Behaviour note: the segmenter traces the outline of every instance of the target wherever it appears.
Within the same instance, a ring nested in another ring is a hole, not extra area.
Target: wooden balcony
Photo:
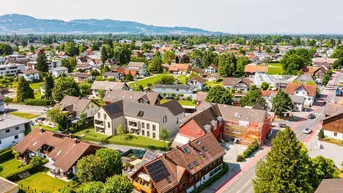
[[[136,181],[133,181],[133,183],[134,189],[141,192],[142,191],[146,193],[154,193],[153,189],[144,185],[141,184]]]

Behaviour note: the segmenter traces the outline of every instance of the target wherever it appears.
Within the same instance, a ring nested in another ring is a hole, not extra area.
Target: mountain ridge
[[[162,34],[166,35],[181,34],[197,34],[201,35],[224,34],[221,32],[213,32],[198,28],[184,27],[174,26],[176,27],[169,27],[149,25],[133,21],[126,21],[107,19],[76,19],[69,21],[65,21],[57,19],[38,19],[32,16],[16,14],[8,14],[0,16],[0,34],[43,34],[48,33],[79,34],[104,34],[108,33],[119,34]]]

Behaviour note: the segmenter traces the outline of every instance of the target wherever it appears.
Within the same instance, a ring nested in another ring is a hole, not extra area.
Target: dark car
[[[287,127],[287,125],[283,123],[279,123],[279,127],[283,128]]]
[[[313,119],[317,117],[313,114],[309,114],[308,119]]]
[[[35,122],[38,122],[43,121],[47,118],[43,117],[39,117],[35,119]]]

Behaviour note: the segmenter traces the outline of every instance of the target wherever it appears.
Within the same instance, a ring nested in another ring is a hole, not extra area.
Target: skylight
[[[188,165],[189,169],[193,169],[194,168],[190,165],[192,164],[190,164]]]
[[[189,151],[185,146],[184,149],[185,153],[189,153]]]
[[[62,152],[64,150],[59,150],[59,153],[58,151],[57,156],[59,156]]]
[[[34,147],[38,142],[39,141],[35,141],[33,144]]]
[[[139,111],[137,115],[139,117],[143,117],[144,115],[144,111]]]
[[[198,166],[198,163],[195,161],[193,162],[195,166]]]

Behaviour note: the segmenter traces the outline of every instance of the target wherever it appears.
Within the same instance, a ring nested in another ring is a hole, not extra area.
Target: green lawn
[[[179,81],[179,82],[184,85],[186,84],[186,79],[187,79],[186,75],[179,75],[175,77],[180,80]]]
[[[33,90],[34,88],[34,93],[35,99],[40,99],[41,97],[40,86],[42,83],[43,82],[39,82],[35,83],[31,83],[30,86]]]
[[[15,159],[13,159],[0,163],[0,176],[3,176],[8,173],[14,171],[12,170],[16,170],[19,167],[20,163],[20,162]]]
[[[147,78],[137,81],[134,82],[129,84],[130,87],[139,87],[137,86],[142,85],[144,88],[148,86],[147,85],[148,83],[155,84],[155,82],[160,80],[162,76],[164,76],[167,74],[161,74],[157,75]]]
[[[42,129],[52,131],[56,131],[59,129],[56,127],[51,127],[39,124],[35,125],[31,128],[33,129],[37,129],[44,128]]]
[[[268,66],[268,74],[279,74],[279,75],[283,73],[283,71],[281,63],[269,63]]]
[[[197,105],[192,102],[194,101],[184,100],[179,100],[177,101],[181,104],[179,105],[186,106],[195,106]],[[159,102],[162,104],[167,102],[171,100],[169,99],[163,99]]]
[[[223,80],[224,79],[219,79],[219,80],[215,82],[216,81],[210,82],[211,81],[206,81],[205,84],[209,87],[214,87],[220,85],[218,86],[222,86],[223,82],[222,84]]]
[[[13,112],[11,113],[10,114],[20,117],[28,119],[32,119],[41,116],[37,114],[26,113],[22,112]]]
[[[113,144],[125,145],[139,147],[149,146],[164,147],[164,142],[145,137],[139,136],[130,135],[114,136],[111,137],[103,134],[96,133],[94,128],[88,128],[74,133],[74,135],[79,137],[81,139],[92,141],[94,141],[101,142],[106,140],[108,143]],[[126,140],[123,139],[127,138],[126,139]]]
[[[32,191],[33,192],[53,192],[58,191],[63,188],[68,186],[72,187],[72,182],[66,182],[60,179],[51,177],[45,173],[46,171],[42,172],[39,172],[32,175],[24,179],[17,182],[18,183],[20,188],[23,189],[28,192]]]

